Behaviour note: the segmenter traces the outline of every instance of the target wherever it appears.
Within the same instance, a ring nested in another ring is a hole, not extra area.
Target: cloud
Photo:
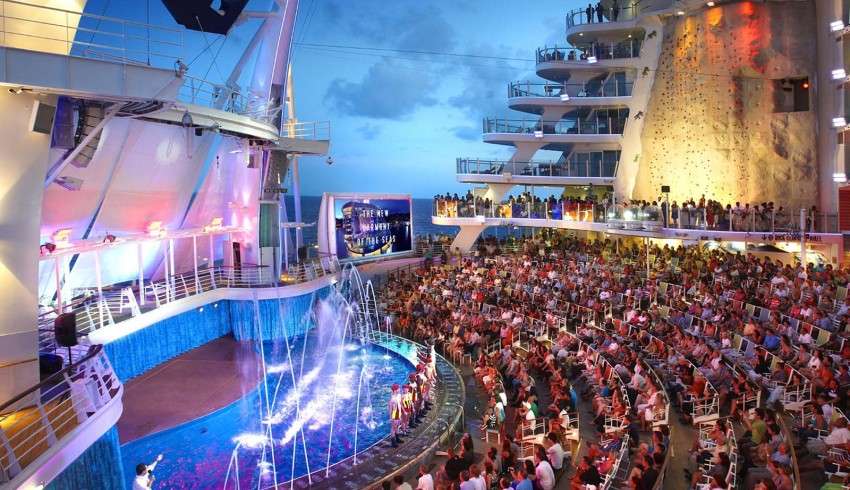
[[[424,54],[390,52],[370,67],[361,80],[356,81],[343,77],[336,78],[330,84],[325,94],[325,101],[331,108],[343,114],[377,119],[398,120],[411,115],[420,108],[433,106],[438,103],[436,95],[448,66],[440,62],[442,57]],[[432,5],[416,6],[403,5],[403,11],[394,11],[382,2],[365,2],[365,6],[359,6],[363,13],[346,20],[345,28],[351,36],[353,45],[406,50],[436,52],[451,52],[455,47],[456,34],[453,27],[446,21],[441,10]],[[438,61],[427,65],[427,70],[418,69],[405,61],[412,58]]]
[[[465,74],[463,77],[464,83],[460,93],[447,99],[450,105],[462,111],[472,120],[479,120],[485,117],[499,116],[507,113],[507,87],[508,83],[519,78],[524,72],[521,63],[515,62],[492,60],[486,63],[469,63],[464,65]],[[488,44],[469,48],[470,53],[510,53],[513,49],[502,45],[495,47]]]
[[[434,106],[438,101],[431,95],[439,84],[428,74],[411,70],[406,66],[394,60],[386,58],[371,67],[360,82],[353,82],[340,78],[333,80],[329,86],[324,99],[333,108],[343,114],[381,119],[399,120],[413,113],[420,107]]]
[[[457,126],[452,128],[451,129],[452,133],[457,137],[464,140],[472,141],[476,141],[481,139],[481,128],[477,128],[469,126]]]
[[[365,140],[373,140],[380,134],[381,130],[380,126],[369,124],[365,124],[357,128],[357,130]]]

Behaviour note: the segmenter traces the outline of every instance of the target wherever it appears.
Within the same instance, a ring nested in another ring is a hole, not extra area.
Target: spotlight
[[[841,20],[836,20],[830,23],[830,31],[833,32],[841,31],[845,26],[844,22]]]
[[[24,92],[24,90],[22,87],[18,87],[16,88],[10,88],[8,89],[9,93],[16,95],[18,95]]]
[[[847,124],[846,119],[843,117],[834,117],[832,120],[832,124],[834,128],[841,128],[846,126]]]
[[[842,68],[838,69],[835,69],[831,71],[833,81],[834,80],[838,80],[846,78],[847,74],[846,75],[846,70]]]
[[[677,16],[684,16],[685,14],[686,13],[682,10],[678,10],[676,13]]]
[[[835,172],[837,173],[833,173],[832,177],[834,182],[837,183],[843,183],[847,182],[847,177],[845,173],[843,172]]]
[[[598,62],[596,56],[590,56],[587,58],[587,62],[591,64]]]
[[[563,102],[569,101],[570,99],[570,98],[569,94],[565,93],[564,93],[560,95],[560,100]]]
[[[715,6],[715,2],[713,1],[709,1],[705,4],[709,7],[713,7]]]
[[[57,248],[55,244],[50,242],[46,242],[41,245],[40,246],[40,254],[43,255],[48,255],[54,252],[56,248]]]

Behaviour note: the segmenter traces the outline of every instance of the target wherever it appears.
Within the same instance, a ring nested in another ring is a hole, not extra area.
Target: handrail
[[[558,97],[565,101],[571,98],[606,97],[630,96],[632,92],[633,82],[611,78],[607,80],[582,83],[558,83],[550,82],[546,83],[532,82],[511,82],[508,86],[508,98],[525,97]]]
[[[115,374],[101,345],[93,345],[81,361],[65,368],[14,397],[0,406],[0,419],[8,419],[0,431],[0,481],[13,480],[52,448],[92,417],[96,416],[122,396],[123,386]]]
[[[580,153],[584,158],[583,162],[578,161],[579,155],[573,152],[567,161],[516,161],[485,159],[457,158],[456,165],[458,174],[492,175],[500,175],[506,173],[516,176],[547,177],[615,178],[619,162],[619,151],[611,150],[609,151],[588,152]],[[613,162],[605,160],[606,152],[617,157]],[[598,154],[598,158],[592,157]]]
[[[575,9],[569,12],[566,17],[566,23],[567,29],[580,25],[618,22],[635,19],[640,13],[639,1],[626,6],[619,7],[615,10],[613,7],[603,7],[599,10],[594,9],[581,8]]]
[[[629,112],[627,108],[621,109],[594,109],[589,117],[580,117],[576,115],[569,115],[559,120],[521,119],[493,118],[484,118],[483,123],[483,134],[502,133],[520,134],[549,135],[607,134],[616,135],[622,135],[627,121]]]
[[[39,51],[97,57],[101,55],[98,50],[117,54],[107,55],[125,62],[152,65],[152,58],[164,58],[169,64],[182,57],[183,30],[165,27],[124,19],[29,3],[17,0],[0,0],[0,34],[2,45]],[[33,25],[40,28],[34,33]],[[83,36],[88,36],[88,40],[82,40]]]
[[[640,57],[641,40],[633,38],[624,41],[614,42],[593,42],[582,45],[564,47],[560,46],[538,48],[536,54],[536,60],[538,64],[556,62],[560,63],[571,62],[581,62],[592,63],[602,60],[624,59]]]
[[[8,401],[0,405],[0,416],[4,415],[12,405],[25,398],[40,389],[49,386],[53,386],[69,372],[77,367],[77,365],[82,364],[93,358],[103,350],[103,345],[93,345],[85,356],[76,363],[64,367],[59,371],[55,373],[19,394]]]

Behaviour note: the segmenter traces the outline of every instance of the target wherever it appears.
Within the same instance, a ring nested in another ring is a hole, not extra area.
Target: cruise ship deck
[[[0,489],[388,489],[393,490],[850,489],[850,187],[847,182],[847,65],[850,3],[837,1],[642,0],[500,5],[486,2],[404,4],[310,0],[0,0],[0,367]]]

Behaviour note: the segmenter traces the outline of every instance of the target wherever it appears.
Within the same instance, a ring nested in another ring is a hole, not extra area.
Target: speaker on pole
[[[54,321],[54,333],[56,342],[59,347],[68,347],[68,363],[72,365],[71,347],[78,345],[77,337],[76,315],[72,312],[67,312],[57,316]]]

